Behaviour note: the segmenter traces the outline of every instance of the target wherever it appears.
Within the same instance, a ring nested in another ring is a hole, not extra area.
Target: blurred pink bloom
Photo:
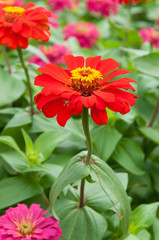
[[[64,63],[64,61],[62,57],[63,55],[67,55],[72,53],[69,49],[68,47],[61,45],[55,44],[55,45],[47,47],[47,46],[40,45],[39,48],[43,53],[44,54],[45,54],[48,59],[50,63],[55,64],[60,64]],[[34,63],[38,65],[43,66],[47,63],[46,62],[42,60],[39,56],[35,56],[33,57],[28,60],[30,63]]]
[[[139,35],[142,37],[143,43],[147,42],[151,43],[153,47],[158,48],[159,48],[159,31],[157,31],[153,28],[151,27],[149,28],[144,28],[140,30],[139,31]]]
[[[49,19],[49,23],[52,27],[57,28],[59,27],[59,23],[56,21],[58,18],[58,17],[55,13],[51,13],[51,17],[47,18]]]
[[[79,42],[81,47],[91,48],[94,44],[95,45],[100,34],[95,24],[89,22],[85,22],[81,21],[73,24],[68,24],[63,31],[63,33],[65,36],[65,40],[66,40],[71,37],[76,37]]]
[[[92,11],[96,13],[100,13],[101,15],[105,17],[105,16],[107,17],[111,15],[109,14],[117,14],[117,8],[119,4],[119,0],[87,0],[87,2],[86,2],[88,10]]]
[[[9,6],[14,6],[23,7],[25,5],[25,1],[23,0],[0,0],[0,7],[3,7],[1,8]]]
[[[47,4],[48,2],[48,4],[52,9],[52,10],[56,11],[60,11],[66,8],[67,8],[74,11],[75,10],[76,10],[79,4],[80,3],[76,0],[48,0]]]
[[[40,207],[40,205],[34,204],[31,205],[29,209],[28,208],[25,204],[18,204],[18,206],[14,208],[9,208],[6,212],[6,214],[0,217],[0,240],[16,240],[14,239],[21,240],[44,240],[42,239],[49,240],[59,240],[61,239],[57,236],[62,236],[62,232],[60,228],[59,229],[58,221],[53,217],[44,217],[44,215],[49,211],[44,211]]]

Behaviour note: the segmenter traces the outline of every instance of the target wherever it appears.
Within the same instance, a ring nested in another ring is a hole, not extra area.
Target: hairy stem
[[[82,124],[85,135],[88,148],[88,151],[85,162],[87,164],[89,164],[91,156],[92,150],[92,146],[90,134],[89,129],[88,111],[88,109],[83,106],[82,119]],[[80,200],[79,207],[82,208],[85,204],[84,193],[85,183],[85,179],[83,179],[81,180],[80,193]]]
[[[30,109],[30,114],[32,115],[34,114],[33,101],[32,91],[30,79],[27,67],[26,67],[23,59],[23,55],[22,51],[20,47],[18,47],[17,50],[20,61],[25,73],[27,82],[28,89],[29,93],[30,101],[30,107],[31,111]]]
[[[10,73],[11,75],[12,72],[10,63],[7,55],[6,50],[4,46],[2,46],[2,53],[8,69],[9,74]]]

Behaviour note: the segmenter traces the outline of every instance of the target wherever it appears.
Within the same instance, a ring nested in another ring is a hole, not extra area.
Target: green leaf
[[[73,200],[63,197],[62,197],[56,201],[55,208],[61,220],[60,222],[60,226],[62,230],[63,234],[62,240],[75,240],[73,239],[79,240],[101,240],[101,239],[105,232],[107,227],[107,223],[103,216],[98,213],[89,207],[85,206],[81,209],[78,208],[78,201],[76,198]],[[74,191],[76,191],[75,188]]]
[[[159,219],[155,218],[154,222],[152,226],[153,234],[153,238],[154,236],[153,240],[158,240],[159,238],[159,226],[158,228],[159,224]]]
[[[136,69],[149,75],[155,76],[159,77],[159,70],[158,72],[159,66],[159,53],[157,52],[155,53],[151,53],[147,55],[137,58],[134,61],[134,66]]]
[[[25,200],[42,193],[43,192],[43,188],[36,182],[32,181],[34,180],[26,177],[19,176],[17,177],[13,177],[5,179],[1,181],[0,182],[0,194],[1,198],[0,205],[0,209],[7,207]]]
[[[25,86],[23,82],[19,80],[12,74],[12,75],[2,70],[0,70],[0,85],[4,87],[1,87],[0,90],[0,107],[4,106],[5,105],[13,102],[19,98],[23,94],[25,90]]]
[[[60,226],[63,232],[63,236],[62,239],[65,240],[92,240],[101,240],[102,237],[107,227],[106,221],[105,221],[104,217],[92,209],[86,206],[81,209],[74,209],[67,214],[62,220]]]
[[[119,143],[116,148],[115,153],[114,151],[113,157],[119,164],[132,173],[138,175],[142,175],[145,173],[144,166],[144,154],[142,150],[138,144],[133,139],[127,138],[123,138]]]
[[[149,228],[153,223],[155,219],[156,215],[156,212],[158,208],[159,204],[158,201],[157,203],[147,204],[143,204],[138,207],[134,210],[133,211],[131,215],[131,218],[129,230],[132,234],[136,234],[142,230],[145,229]]]
[[[65,167],[64,169],[54,183],[50,191],[50,200],[52,207],[53,215],[57,217],[55,214],[54,207],[55,202],[60,193],[68,184],[73,183],[89,175],[90,171],[89,166],[88,166],[81,160],[84,159],[86,157],[87,153],[88,152],[81,152],[72,158]]]
[[[139,129],[142,134],[148,139],[154,142],[155,143],[159,144],[159,128],[147,127],[140,127]]]
[[[122,136],[116,129],[112,128],[111,127],[107,125],[102,125],[104,126],[99,126],[94,128],[91,135],[92,137],[94,148],[94,154],[98,156],[105,161],[109,158],[115,149],[118,143]]]
[[[9,136],[0,136],[0,142],[5,144],[9,146],[15,150],[23,157],[24,157],[25,160],[26,158],[26,156],[20,149],[13,138]]]
[[[30,124],[32,120],[31,121],[31,117],[29,113],[27,112],[22,112],[15,114],[13,117],[8,123],[5,128],[5,129],[17,127],[25,125]]]
[[[28,155],[33,152],[34,148],[33,143],[30,137],[27,132],[23,129],[22,128],[22,132],[24,139],[25,143],[26,153]]]
[[[60,142],[64,141],[67,135],[64,135],[60,132],[53,131],[49,131],[42,134],[37,138],[34,144],[34,151],[43,155],[45,161],[49,157],[53,151]]]
[[[7,147],[7,148],[0,151],[1,160],[0,160],[5,168],[7,169],[9,165],[10,167],[10,168],[17,172],[21,173],[25,172],[23,171],[29,167],[29,165],[25,159],[17,152],[13,150],[12,150]],[[11,171],[10,174],[12,174]]]
[[[97,183],[98,183],[103,190],[108,197],[109,195],[110,200],[113,204],[114,208],[118,214],[121,220],[121,225],[122,231],[125,235],[126,234],[129,226],[130,218],[130,204],[128,198],[124,189],[119,179],[113,171],[104,161],[93,155],[92,156],[91,158],[93,162],[90,167],[91,167],[91,174],[92,178],[95,178]],[[115,203],[117,201],[120,207],[120,210],[119,208]]]
[[[43,163],[43,164],[37,166],[33,166],[29,168],[25,169],[25,172],[37,172],[39,174],[43,175],[47,175],[51,176],[51,177],[53,180],[57,178],[63,169],[62,167],[54,164],[47,163]]]

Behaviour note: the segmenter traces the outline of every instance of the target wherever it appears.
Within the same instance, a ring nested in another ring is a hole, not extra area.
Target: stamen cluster
[[[99,83],[103,78],[102,74],[98,71],[89,67],[84,67],[82,68],[78,68],[74,70],[71,71],[72,77],[71,76],[72,83],[72,87],[75,91],[82,92],[80,93],[84,96],[90,96],[94,90],[95,90],[99,89],[100,85],[100,83]]]

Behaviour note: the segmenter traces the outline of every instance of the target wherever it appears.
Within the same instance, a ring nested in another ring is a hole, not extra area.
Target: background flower
[[[65,40],[69,39],[71,37],[75,37],[79,42],[81,47],[85,47],[90,48],[94,45],[95,45],[100,34],[95,24],[89,22],[85,22],[81,21],[72,24],[68,24],[63,31],[63,33],[65,36]]]
[[[25,1],[23,0],[0,0],[0,7],[3,7],[1,8],[9,6],[14,6],[23,7],[25,5]]]
[[[9,239],[12,240],[18,239],[29,240],[35,239],[33,240],[60,240],[59,236],[62,236],[62,232],[60,228],[59,229],[58,221],[53,217],[44,217],[44,215],[49,211],[44,211],[40,207],[40,205],[34,204],[32,204],[29,209],[25,204],[18,204],[18,206],[14,208],[9,208],[6,212],[6,214],[0,217],[0,239],[3,240]]]
[[[153,28],[144,28],[139,31],[139,35],[142,37],[143,43],[147,42],[151,43],[153,47],[158,48],[159,48],[159,31],[157,31]]]
[[[15,49],[19,46],[22,48],[27,48],[28,46],[28,38],[32,37],[33,38],[37,40],[40,39],[45,42],[49,39],[50,35],[48,22],[48,18],[51,14],[49,11],[42,7],[38,7],[33,3],[28,3],[24,8],[18,7],[6,7],[2,9],[0,9],[0,44],[4,45],[7,44],[11,49]]]
[[[101,1],[97,0],[87,0],[86,4],[88,9],[88,10],[92,11],[96,13],[100,13],[102,16],[106,16],[107,17],[111,15],[109,14],[117,14],[117,8],[119,4],[119,1],[117,0],[99,0]]]
[[[56,64],[60,64],[64,63],[64,61],[62,57],[63,55],[70,54],[71,52],[68,47],[62,45],[56,44],[52,45],[54,46],[49,46],[49,47],[41,45],[40,44],[39,48],[46,56],[50,62],[51,63]],[[30,64],[31,63],[34,63],[38,65],[43,66],[47,63],[38,56],[37,55],[29,59]]]

